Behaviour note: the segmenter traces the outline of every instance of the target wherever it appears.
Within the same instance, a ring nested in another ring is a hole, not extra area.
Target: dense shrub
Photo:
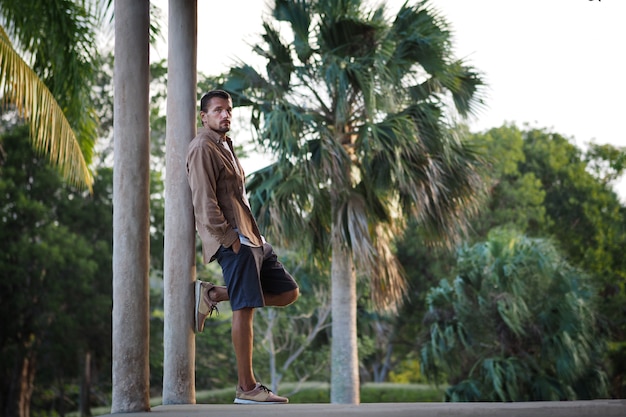
[[[395,402],[439,402],[443,400],[444,389],[424,384],[408,384],[368,383],[361,386],[361,403]],[[295,384],[282,384],[278,394],[289,396],[290,403],[300,404],[311,403],[330,403],[330,388],[328,383],[317,383],[313,382],[304,384],[298,392],[292,394],[288,393],[295,388]],[[197,396],[197,403],[227,404],[233,402],[234,396],[234,388],[199,392]]]

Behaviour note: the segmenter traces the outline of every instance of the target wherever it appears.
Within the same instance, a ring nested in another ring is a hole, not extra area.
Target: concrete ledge
[[[372,403],[357,405],[317,404],[259,405],[216,405],[208,404],[186,405],[164,405],[155,407],[149,412],[118,414],[110,414],[107,416],[157,417],[198,417],[202,416],[231,417],[245,416],[256,417],[276,417],[282,415],[301,417],[373,416],[380,417],[453,417],[459,416],[492,417],[587,417],[591,416],[606,417],[626,417],[626,400],[594,400],[592,401],[543,402],[493,403]]]

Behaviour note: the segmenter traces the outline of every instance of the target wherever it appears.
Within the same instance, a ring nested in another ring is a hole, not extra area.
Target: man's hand
[[[241,246],[241,242],[238,240],[237,240],[232,244],[231,248],[235,254],[238,254],[239,251]]]

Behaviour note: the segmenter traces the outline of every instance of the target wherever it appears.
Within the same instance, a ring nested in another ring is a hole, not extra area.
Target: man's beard
[[[230,131],[230,123],[228,123],[224,125],[224,123],[220,123],[219,125],[219,129],[218,131],[222,133],[226,133]]]

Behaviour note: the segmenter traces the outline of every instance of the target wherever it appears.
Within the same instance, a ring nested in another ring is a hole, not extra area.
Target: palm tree
[[[552,242],[542,239],[532,239],[514,232],[494,229],[484,241],[458,251],[455,278],[451,281],[444,279],[428,292],[427,338],[422,348],[422,367],[429,378],[435,380],[443,374],[451,385],[446,392],[447,401],[503,401],[576,400],[606,398],[608,382],[602,361],[606,343],[600,319],[594,308],[592,284],[588,276],[567,263]]]
[[[95,33],[99,20],[95,7],[98,2],[59,0],[44,3],[36,0],[3,0],[0,4],[0,90],[4,108],[14,108],[18,116],[27,120],[30,126],[32,144],[36,150],[49,156],[51,163],[59,168],[63,176],[72,183],[85,186],[91,189],[93,179],[88,167],[91,158],[96,137],[97,121],[95,109],[91,103],[91,83],[94,78],[98,54],[95,45]]]
[[[405,4],[391,22],[384,6],[366,12],[360,0],[276,0],[272,11],[275,22],[264,22],[264,43],[253,47],[267,62],[265,75],[243,63],[232,68],[222,81],[222,86],[232,94],[236,106],[250,106],[258,141],[275,156],[276,162],[255,173],[249,181],[250,198],[260,223],[267,226],[267,232],[284,238],[284,244],[309,242],[320,259],[331,259],[332,295],[332,335],[331,402],[336,403],[359,403],[359,384],[356,327],[356,275],[370,279],[373,302],[381,310],[395,311],[401,302],[406,281],[392,249],[394,238],[403,232],[407,216],[416,216],[426,228],[449,242],[458,236],[478,198],[480,158],[448,128],[452,116],[468,116],[480,102],[477,91],[482,84],[479,74],[461,61],[452,59],[451,37],[446,21],[423,1],[413,6]],[[287,40],[282,36],[288,32],[293,38]]]

